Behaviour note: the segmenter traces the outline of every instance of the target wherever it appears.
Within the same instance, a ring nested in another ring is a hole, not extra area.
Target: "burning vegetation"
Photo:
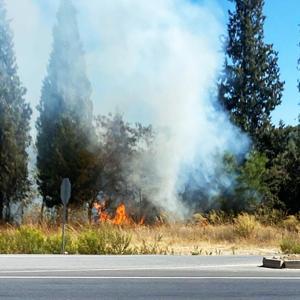
[[[96,201],[93,205],[92,211],[94,224],[99,224],[108,223],[116,225],[132,225],[136,224],[139,225],[143,225],[145,220],[145,217],[143,216],[139,218],[135,218],[127,213],[127,210],[124,202],[119,203],[114,212],[113,210],[108,208],[106,202],[100,202],[100,203]]]

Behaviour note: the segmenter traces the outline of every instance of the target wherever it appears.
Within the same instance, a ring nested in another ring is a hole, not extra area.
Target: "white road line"
[[[130,279],[147,280],[170,280],[177,279],[200,280],[214,280],[218,279],[231,280],[285,280],[283,281],[293,280],[297,281],[300,280],[300,277],[241,277],[219,276],[214,277],[212,276],[173,276],[175,277],[169,276],[151,276],[147,277],[139,276],[94,276],[96,277],[90,276],[34,276],[0,276],[0,280],[3,279],[24,279],[39,280],[60,279],[58,280],[65,279],[84,279],[91,280],[89,279],[114,280],[126,280]]]
[[[208,268],[215,268],[220,269],[224,268],[245,267],[256,267],[259,265],[255,264],[239,264],[234,265],[218,265],[196,266],[181,266],[175,267],[177,266],[171,267],[135,267],[113,268],[101,268],[79,269],[51,269],[29,270],[0,270],[0,274],[3,273],[29,273],[60,272],[78,272],[101,271],[121,271],[150,270],[200,270],[204,270]]]

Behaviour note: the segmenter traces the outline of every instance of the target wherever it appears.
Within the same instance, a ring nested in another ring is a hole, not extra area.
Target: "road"
[[[253,256],[118,256],[60,256],[14,255],[10,256],[0,255],[0,299],[20,299],[24,300],[49,299],[178,299],[300,299],[300,270],[274,270],[260,267],[263,257]]]

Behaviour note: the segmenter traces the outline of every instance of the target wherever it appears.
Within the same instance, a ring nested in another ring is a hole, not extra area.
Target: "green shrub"
[[[15,253],[26,254],[39,254],[43,253],[44,239],[43,233],[39,230],[31,227],[23,226],[25,227],[21,227],[15,232],[14,239],[14,243],[15,250],[14,248]]]
[[[234,220],[234,231],[239,237],[244,238],[250,238],[254,234],[256,230],[259,226],[259,222],[257,221],[253,215],[250,215],[246,213],[245,213],[238,215]]]
[[[60,254],[61,252],[61,243],[62,245],[61,235],[55,234],[54,235],[50,235],[46,238],[44,246],[44,252],[47,254]]]
[[[15,251],[15,245],[14,234],[13,236],[12,232],[4,231],[2,232],[0,232],[0,254],[13,254]]]
[[[62,238],[61,234],[53,234],[48,236],[45,240],[44,245],[44,253],[51,254],[60,254],[61,252],[62,242]],[[65,239],[65,251],[69,254],[76,254],[77,252],[77,241],[70,234],[66,234]]]
[[[286,254],[300,254],[300,241],[290,238],[286,238],[282,240],[280,246],[282,252]]]
[[[89,229],[89,230],[83,232],[79,234],[78,239],[78,253],[81,254],[106,254],[106,234],[103,232],[101,232],[94,230]]]

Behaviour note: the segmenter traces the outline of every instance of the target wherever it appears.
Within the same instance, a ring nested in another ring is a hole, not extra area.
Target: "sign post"
[[[60,192],[61,200],[63,204],[63,215],[62,234],[62,242],[61,253],[64,254],[65,252],[65,229],[66,219],[67,205],[71,196],[71,183],[69,179],[70,178],[64,178],[62,181],[60,189]]]

